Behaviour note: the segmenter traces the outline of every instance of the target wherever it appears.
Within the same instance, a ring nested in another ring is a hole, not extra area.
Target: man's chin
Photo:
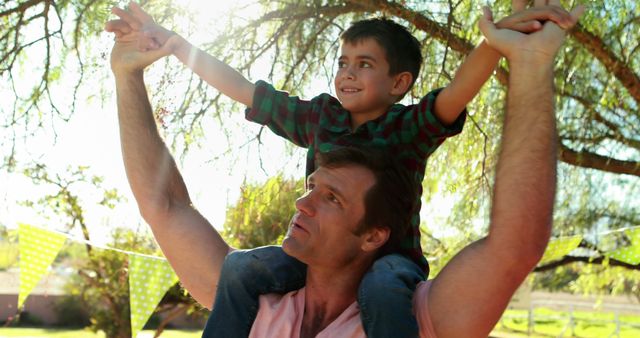
[[[302,250],[300,244],[296,239],[291,237],[287,234],[282,243],[282,248],[283,250],[286,254],[299,260],[301,260],[299,255]]]
[[[283,240],[281,245],[284,252],[288,254],[289,255],[291,255],[292,247],[293,243],[291,242],[295,240],[288,236],[290,235],[288,233]]]

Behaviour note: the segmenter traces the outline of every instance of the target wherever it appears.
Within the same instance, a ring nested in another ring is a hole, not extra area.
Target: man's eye
[[[338,68],[344,68],[346,67],[346,63],[344,62],[338,62]]]
[[[340,204],[340,202],[334,194],[329,194],[327,198],[328,198],[329,201],[336,204]]]
[[[370,68],[372,67],[370,63],[366,62],[361,62],[360,65],[361,68]]]

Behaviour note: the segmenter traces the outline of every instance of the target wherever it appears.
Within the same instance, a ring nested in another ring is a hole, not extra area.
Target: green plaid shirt
[[[322,94],[308,101],[300,99],[285,92],[276,90],[273,86],[263,81],[257,81],[253,101],[253,107],[246,110],[246,119],[269,127],[274,133],[287,139],[297,145],[308,149],[306,161],[306,177],[316,169],[314,154],[349,145],[372,145],[389,148],[392,153],[396,154],[405,167],[415,175],[416,182],[423,181],[427,159],[446,138],[461,132],[466,116],[466,109],[451,126],[443,126],[433,114],[435,99],[440,89],[431,91],[416,104],[407,106],[395,103],[385,114],[374,120],[369,121],[352,131],[350,113],[344,109],[337,99],[328,94]],[[422,187],[420,183],[417,210],[412,220],[411,226],[401,244],[401,253],[409,257],[415,262],[428,274],[428,264],[420,247],[419,212],[421,203]]]

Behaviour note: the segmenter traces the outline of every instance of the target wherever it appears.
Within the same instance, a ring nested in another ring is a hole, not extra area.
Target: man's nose
[[[315,208],[314,203],[315,195],[312,191],[308,191],[296,200],[295,205],[296,209],[308,216],[315,216]]]

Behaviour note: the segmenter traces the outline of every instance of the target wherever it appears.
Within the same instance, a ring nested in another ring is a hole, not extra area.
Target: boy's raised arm
[[[453,124],[467,105],[479,91],[482,86],[492,74],[501,56],[497,51],[490,47],[483,41],[480,45],[471,52],[467,57],[456,73],[453,80],[440,92],[436,99],[434,113],[441,123],[445,125],[449,125]]]
[[[132,30],[137,30],[141,31],[138,47],[141,51],[160,49],[164,55],[174,55],[202,79],[228,97],[247,106],[251,107],[255,85],[247,79],[240,73],[222,61],[194,46],[185,39],[177,34],[160,26],[135,2],[130,2],[128,11],[115,7],[112,12],[130,25]]]
[[[168,42],[170,46],[176,45],[173,53],[179,60],[209,84],[230,98],[251,108],[253,101],[253,96],[256,86],[236,70],[213,56],[194,46],[185,39],[176,34],[171,37]]]
[[[450,84],[437,96],[435,104],[435,115],[444,125],[451,125],[459,116],[468,103],[476,96],[480,89],[492,74],[501,56],[498,52],[484,41],[470,53],[458,70]],[[514,0],[511,5],[516,13],[496,23],[497,29],[508,29],[530,34],[542,28],[541,22],[551,21],[564,28],[572,24],[570,13],[557,6],[548,6],[524,9],[523,0]]]

